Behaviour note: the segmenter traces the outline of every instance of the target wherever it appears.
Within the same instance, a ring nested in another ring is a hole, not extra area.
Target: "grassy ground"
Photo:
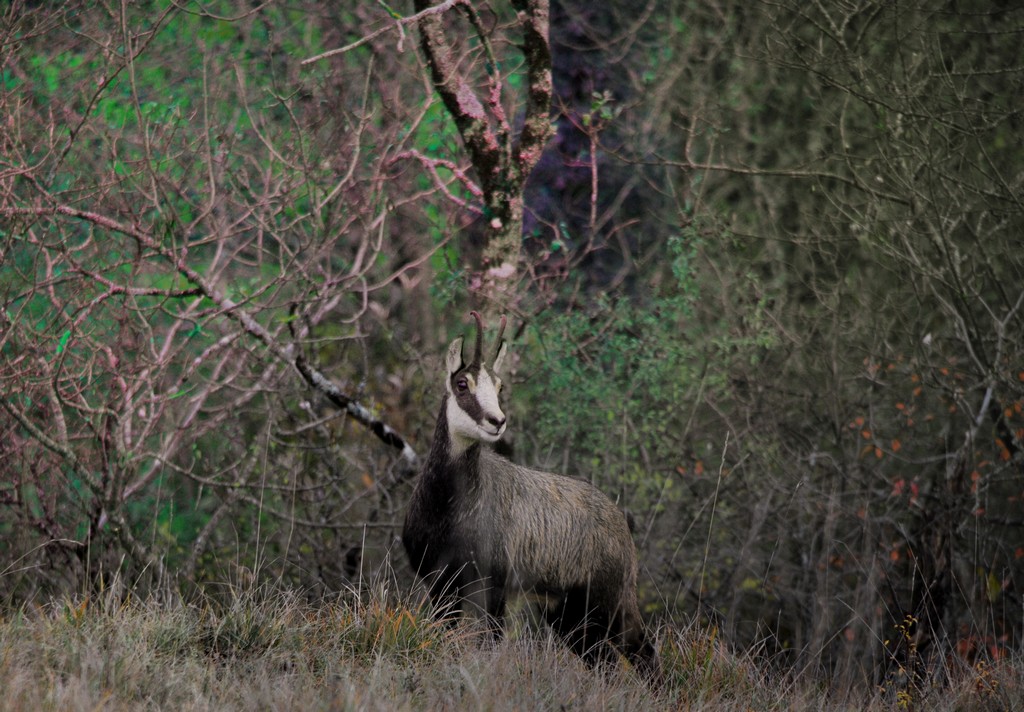
[[[64,601],[43,607],[0,612],[0,709],[5,710],[549,710],[619,710],[694,709],[709,710],[872,709],[985,710],[1024,709],[1024,665],[1003,664],[966,668],[955,683],[938,691],[909,686],[859,690],[840,698],[815,680],[771,674],[766,663],[726,652],[710,630],[663,628],[659,639],[666,681],[654,690],[627,667],[591,669],[542,632],[524,633],[495,644],[464,626],[446,626],[385,590],[313,604],[278,590],[239,593],[228,591],[224,600],[199,603],[115,600],[113,596]]]

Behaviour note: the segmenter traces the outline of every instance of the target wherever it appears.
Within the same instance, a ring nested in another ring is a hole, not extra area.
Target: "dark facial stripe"
[[[451,378],[451,391],[459,407],[478,424],[484,423],[485,411],[476,396],[473,387],[467,388],[465,392],[460,393],[456,384],[461,377],[468,375],[472,383],[477,382],[481,368],[479,366],[475,368],[465,368],[455,373]]]

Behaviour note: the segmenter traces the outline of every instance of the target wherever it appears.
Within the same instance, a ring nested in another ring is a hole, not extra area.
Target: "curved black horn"
[[[473,316],[477,323],[477,330],[474,355],[472,362],[474,364],[478,364],[482,362],[482,338],[484,327],[482,318],[478,312],[474,310],[469,313]]]
[[[502,315],[500,319],[500,324],[497,336],[495,342],[495,358],[497,358],[501,348],[504,331],[507,323],[507,319],[505,315]]]

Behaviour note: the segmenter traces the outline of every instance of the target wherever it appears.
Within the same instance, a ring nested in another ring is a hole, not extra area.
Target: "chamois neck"
[[[474,460],[479,458],[480,441],[454,432],[449,421],[449,411],[452,397],[447,393],[442,400],[432,445],[431,457],[437,456],[440,460],[454,462],[459,459],[466,458]]]
[[[443,398],[437,419],[429,459],[434,468],[442,468],[454,466],[458,460],[464,460],[470,463],[476,463],[479,459],[481,445],[480,441],[453,435],[449,427],[447,410],[450,396],[446,394]]]

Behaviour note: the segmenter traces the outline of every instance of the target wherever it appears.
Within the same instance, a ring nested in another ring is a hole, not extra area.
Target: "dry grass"
[[[225,600],[188,603],[87,598],[3,613],[0,622],[0,710],[257,710],[604,710],[699,709],[703,710],[888,709],[990,710],[1021,709],[1023,666],[1004,664],[970,668],[942,690],[925,690],[923,686],[857,691],[840,699],[815,681],[772,674],[765,662],[728,652],[712,632],[692,626],[681,630],[663,629],[660,642],[666,681],[654,690],[625,666],[592,670],[544,633],[528,633],[495,644],[466,626],[440,623],[420,608],[380,587],[361,596],[352,594],[313,604],[288,593],[263,589],[229,593]]]

